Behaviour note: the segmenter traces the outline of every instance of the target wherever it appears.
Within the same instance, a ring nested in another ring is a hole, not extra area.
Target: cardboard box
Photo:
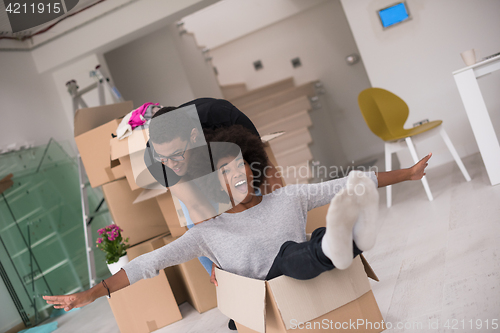
[[[179,200],[168,191],[168,188],[166,188],[157,183],[157,184],[148,189],[144,189],[134,201],[134,204],[154,198],[157,202],[166,223],[169,228],[171,235],[175,238],[179,237],[185,233],[188,229],[186,226],[187,222],[180,205]]]
[[[307,215],[306,233],[309,234],[313,232],[316,229],[320,227],[326,227],[326,217],[329,206],[329,204],[323,206],[317,207],[309,211]]]
[[[179,305],[187,301],[187,293],[185,285],[179,268],[176,264],[176,266],[171,266],[164,269],[166,275],[174,296],[177,304]],[[140,252],[144,252],[143,248],[147,252],[154,250],[166,245],[165,240],[166,239],[165,235],[161,235],[148,242],[142,243],[128,250],[130,252],[132,252],[128,255],[134,258],[142,253],[138,254],[135,249],[139,249]],[[144,244],[151,244],[149,245],[142,245]]]
[[[356,257],[351,266],[345,270],[339,270],[335,269],[324,273],[314,279],[302,281],[283,276],[267,281],[246,278],[217,269],[216,271],[219,287],[217,287],[218,307],[225,314],[235,320],[239,333],[314,332],[323,332],[335,329],[335,324],[347,323],[361,319],[365,322],[378,323],[376,327],[362,327],[356,332],[380,332],[384,330],[383,319],[369,284],[368,277],[378,282],[378,278],[364,257],[361,255]],[[326,215],[329,205],[325,205],[314,209],[308,212],[306,232],[311,234],[316,228],[326,226]],[[219,274],[223,280],[219,280]]]
[[[126,177],[124,167],[121,165],[120,165],[119,161],[111,161],[111,171],[115,179],[118,179]]]
[[[142,280],[126,288],[113,293],[111,298],[108,300],[116,321],[119,327],[121,333],[147,333],[155,331],[160,328],[182,319],[175,297],[171,288],[171,284],[164,271],[160,271],[159,275],[153,278]],[[163,244],[163,236],[148,242],[142,243],[128,249],[127,252],[130,260],[145,253],[152,251]]]
[[[110,156],[112,163],[120,165],[122,167],[128,182],[132,190],[135,190],[141,188],[148,188],[152,185],[158,183],[150,173],[144,161],[144,153],[148,139],[149,141],[149,129],[138,130],[140,129],[134,130],[130,136],[121,140],[114,138],[110,139]]]
[[[176,238],[181,236],[188,230],[186,226],[182,226],[179,219],[179,215],[183,216],[182,210],[178,212],[174,204],[173,198],[170,191],[156,197],[157,204],[159,206],[164,219],[172,236]]]
[[[166,275],[170,286],[176,301],[178,305],[182,304],[188,300],[187,290],[180,271],[179,267],[177,266],[171,266],[164,269]],[[151,240],[140,244],[128,249],[128,254],[130,260],[144,253],[150,252],[168,244],[164,241],[172,237],[171,236],[165,235],[161,235]]]
[[[117,179],[117,177],[111,172],[110,157],[110,144],[111,134],[115,133],[120,121],[116,119],[125,115],[133,110],[133,102],[126,102],[90,108],[76,110],[74,122],[74,134],[76,143],[90,183],[93,188]]]
[[[358,332],[381,332],[384,328],[382,316],[373,296],[361,256],[354,258],[352,266],[345,270],[334,269],[323,273],[314,279],[306,280],[297,280],[284,275],[268,281],[264,281],[242,277],[216,268],[216,275],[218,283],[217,292],[218,306],[220,311],[235,321],[239,332],[249,333],[306,332],[321,332],[338,329],[335,325],[361,320],[372,323],[379,323],[370,327],[359,327]]]
[[[159,235],[167,233],[169,230],[156,200],[152,199],[143,201],[135,204],[133,203],[142,191],[132,191],[130,188],[126,179],[122,179],[102,185],[102,188],[106,202],[114,223],[123,229],[123,238],[129,238],[129,244],[134,245]]]
[[[210,281],[210,277],[197,258],[190,261],[178,265],[165,268],[164,270],[173,293],[178,305],[188,301],[200,314],[217,306],[217,300],[215,286]],[[129,259],[134,258],[140,255],[157,249],[175,240],[171,235],[163,235],[146,242],[136,245],[128,250]]]
[[[215,285],[210,282],[210,276],[197,258],[175,266],[181,275],[185,290],[186,299],[200,314],[217,306],[217,298]],[[163,238],[164,243],[167,244],[175,240],[171,235]]]

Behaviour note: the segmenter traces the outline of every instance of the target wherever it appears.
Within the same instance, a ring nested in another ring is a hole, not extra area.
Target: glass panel
[[[22,307],[30,319],[30,323],[34,325],[49,317],[52,310],[40,296],[50,294],[66,294],[80,291],[89,288],[88,272],[81,207],[80,188],[76,158],[71,156],[56,142],[51,140],[48,145],[33,148],[27,150],[0,155],[0,179],[13,172],[14,185],[3,193],[0,198],[0,261],[3,265]],[[105,254],[96,249],[94,253],[98,280],[111,276],[105,262]],[[98,229],[112,223],[109,212],[95,217],[92,222],[92,235],[95,240]],[[90,211],[94,211],[103,197],[100,189],[94,189],[87,187]],[[108,210],[104,203],[100,210]]]

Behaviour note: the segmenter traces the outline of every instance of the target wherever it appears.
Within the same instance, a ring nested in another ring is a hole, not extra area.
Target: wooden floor
[[[380,282],[372,282],[372,288],[384,319],[394,327],[386,332],[500,332],[500,328],[492,329],[492,320],[500,321],[500,186],[491,186],[480,156],[476,154],[463,160],[472,178],[472,182],[466,182],[456,165],[451,163],[429,170],[428,179],[435,200],[429,203],[420,182],[403,183],[393,187],[393,207],[386,209],[385,190],[381,189],[380,215],[383,225],[374,249],[364,254],[380,278]],[[89,332],[118,333],[119,331],[106,299],[102,298],[88,306],[58,318],[59,326],[58,333]],[[161,333],[191,333],[230,332],[227,328],[227,318],[215,308],[201,315],[185,302],[181,307],[183,320],[155,331]],[[404,327],[397,329],[397,325]]]

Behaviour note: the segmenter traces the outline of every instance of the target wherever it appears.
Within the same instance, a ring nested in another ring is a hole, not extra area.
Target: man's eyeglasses
[[[152,149],[153,153],[153,158],[157,161],[161,163],[166,164],[167,163],[169,159],[173,161],[181,161],[185,159],[184,155],[185,155],[189,141],[188,141],[182,153],[180,152],[169,156],[165,156],[157,153],[154,149]]]

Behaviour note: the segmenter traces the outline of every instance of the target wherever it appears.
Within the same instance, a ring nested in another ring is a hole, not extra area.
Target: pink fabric
[[[143,116],[149,106],[152,105],[159,106],[159,103],[153,103],[149,102],[144,104],[132,112],[132,114],[128,123],[132,128],[133,129],[138,126],[143,125],[146,121],[146,120]]]

